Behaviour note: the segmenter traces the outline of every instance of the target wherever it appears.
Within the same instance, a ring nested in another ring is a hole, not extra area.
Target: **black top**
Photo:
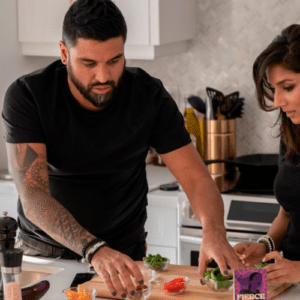
[[[282,141],[280,143],[280,149],[279,168],[274,184],[274,190],[276,198],[279,203],[286,211],[290,213],[290,222],[288,226],[287,234],[283,241],[282,248],[284,257],[291,260],[300,260],[300,183],[300,167],[295,166],[300,163],[300,157],[294,156],[290,162],[283,161],[282,157],[285,152],[285,147]]]
[[[99,112],[89,111],[81,107],[71,93],[68,85],[66,68],[59,60],[44,69],[39,70],[18,79],[10,86],[5,96],[3,114],[5,129],[5,140],[9,143],[46,143],[51,196],[65,207],[83,227],[96,236],[103,239],[111,246],[123,244],[140,238],[143,231],[146,218],[147,193],[148,189],[145,166],[145,159],[150,146],[154,147],[159,154],[167,153],[190,143],[190,138],[184,126],[183,118],[174,101],[158,79],[154,78],[140,68],[127,68],[117,94],[110,106]],[[19,222],[20,230],[39,240],[60,247],[64,248],[26,218],[19,198],[18,204]]]

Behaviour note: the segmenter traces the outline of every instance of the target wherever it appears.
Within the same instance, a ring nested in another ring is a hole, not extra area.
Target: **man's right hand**
[[[94,269],[99,276],[101,276],[107,287],[109,292],[114,296],[119,295],[123,298],[129,297],[135,299],[136,287],[138,285],[143,284],[143,276],[139,268],[135,262],[131,258],[126,255],[121,253],[106,246],[104,246],[96,252],[92,259],[91,263]],[[131,281],[134,280],[135,284]]]
[[[240,243],[236,245],[233,247],[236,253],[242,261],[243,262],[245,267],[247,268],[249,267],[253,267],[255,263],[256,264],[260,263],[267,252],[266,249],[266,245],[262,243],[248,242],[243,242],[245,243]]]

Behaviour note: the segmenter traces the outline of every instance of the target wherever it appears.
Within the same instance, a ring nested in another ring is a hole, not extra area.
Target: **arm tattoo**
[[[74,218],[59,202],[52,198],[50,194],[48,173],[47,158],[45,153],[37,153],[29,144],[9,144],[8,148],[10,156],[12,171],[15,182],[22,200],[22,204],[27,218],[37,226],[46,232],[47,234],[60,243],[71,249],[79,255],[83,246],[95,237],[83,228]]]

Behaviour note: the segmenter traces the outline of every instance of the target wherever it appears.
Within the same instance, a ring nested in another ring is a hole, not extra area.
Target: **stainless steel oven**
[[[255,241],[262,235],[266,234],[271,224],[278,213],[280,206],[273,195],[248,195],[236,193],[234,194],[222,194],[225,212],[224,217],[225,226],[229,243],[233,246],[240,242]],[[200,223],[194,216],[189,202],[184,192],[180,192],[178,199],[178,250],[179,264],[183,265],[198,266],[199,249],[202,242],[202,227]]]

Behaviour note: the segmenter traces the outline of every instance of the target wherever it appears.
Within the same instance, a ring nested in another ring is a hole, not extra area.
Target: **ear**
[[[67,64],[68,54],[67,47],[63,41],[60,41],[59,43],[61,58],[63,64]]]

